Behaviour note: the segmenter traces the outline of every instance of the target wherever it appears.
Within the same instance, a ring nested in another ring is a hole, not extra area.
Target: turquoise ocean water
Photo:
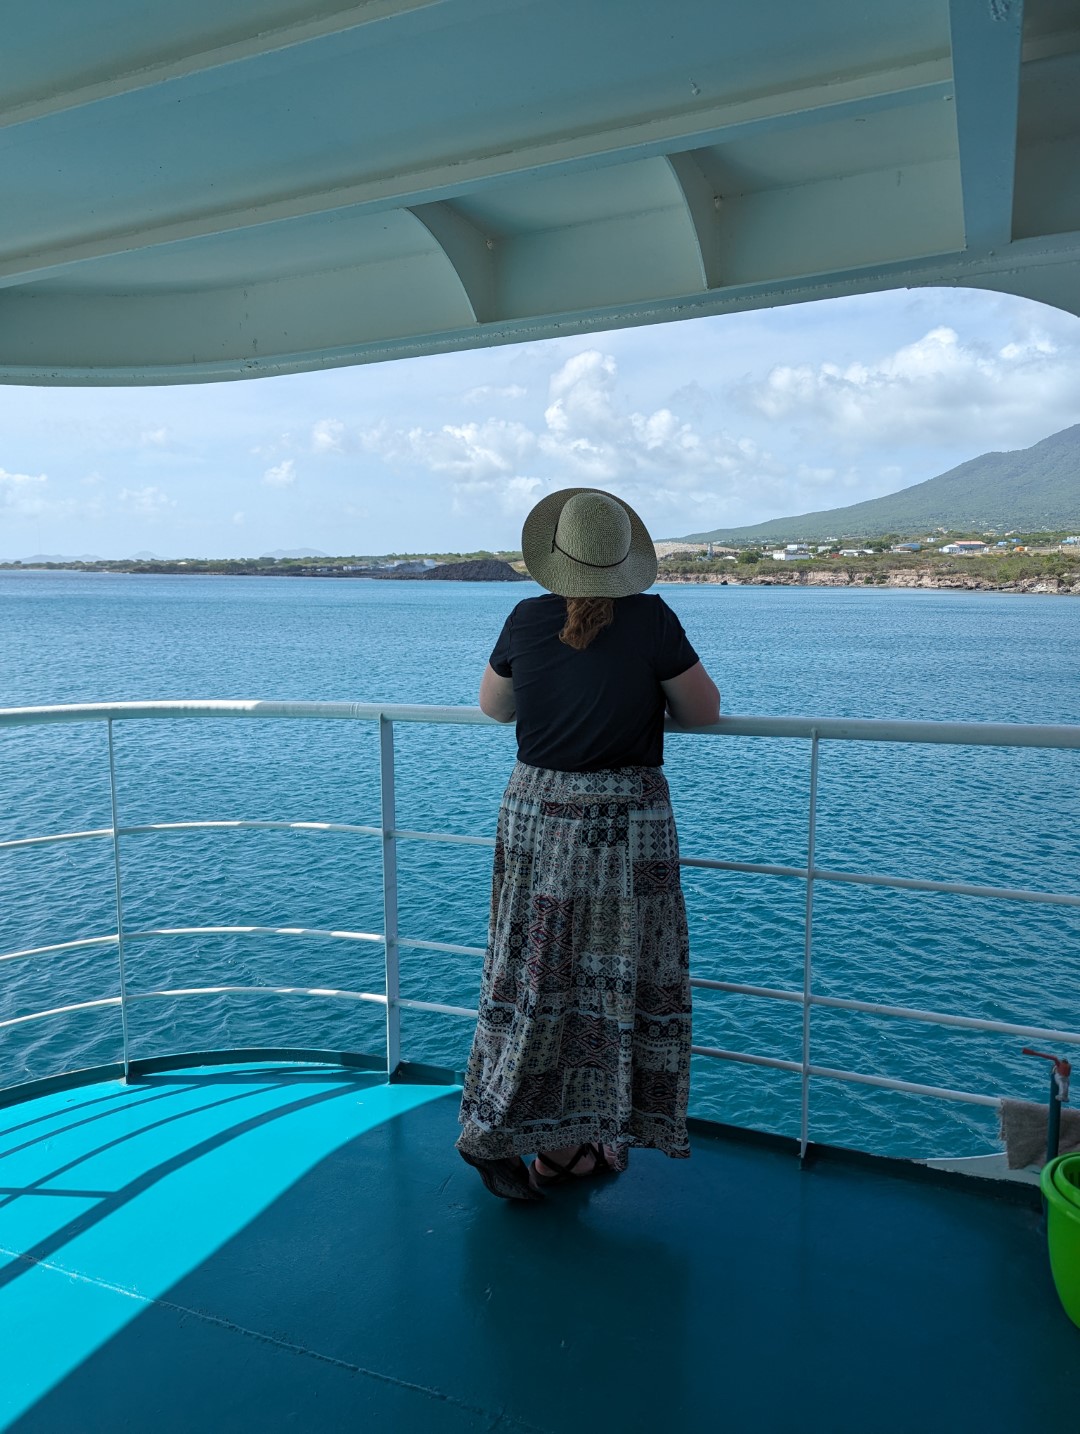
[[[0,573],[0,705],[171,698],[258,698],[474,704],[479,674],[505,614],[532,586],[351,581]],[[958,593],[709,587],[662,588],[721,688],[726,712],[1080,723],[1075,641],[1080,605],[1068,599]],[[826,743],[821,758],[817,859],[823,867],[1080,892],[1078,754]],[[1080,1026],[1080,911],[819,883],[814,901],[815,986],[822,993],[1074,1029]],[[118,792],[124,823],[247,818],[378,824],[377,739],[371,723],[212,722],[123,724],[117,730]],[[380,931],[382,922],[379,842],[327,833],[220,832],[127,837],[122,860],[127,928],[253,924]],[[797,865],[805,861],[809,750],[805,741],[669,738],[666,758],[684,854]],[[1043,1099],[1046,1071],[1019,1053],[1024,1041],[819,1009],[813,1016],[814,1062],[950,1087]],[[370,1003],[223,995],[132,1004],[132,1054],[274,1043],[379,1052],[383,1012]],[[135,939],[127,948],[131,990],[259,984],[381,990],[381,947],[293,937],[203,937]],[[781,988],[801,983],[805,886],[794,880],[686,870],[695,974]],[[104,724],[45,729],[0,730],[0,839],[105,826],[110,816]],[[398,822],[401,827],[489,835],[514,750],[511,730],[398,726]],[[115,930],[111,843],[96,840],[0,853],[0,953]],[[994,1148],[991,1111],[816,1079],[810,1108],[813,1137],[899,1154],[980,1153]],[[485,937],[490,855],[487,850],[400,843],[401,934],[479,946]],[[119,1017],[112,1007],[0,1029],[0,1084],[119,1057]],[[117,993],[116,955],[106,946],[0,964],[0,1019]],[[696,1059],[694,1111],[790,1134],[798,1128],[799,1086],[795,1075]],[[694,1032],[699,1044],[799,1059],[801,1016],[797,1006],[699,991]],[[403,952],[404,995],[473,1006],[479,965],[471,958]],[[461,1067],[471,1032],[467,1020],[405,1012],[402,1045],[408,1058]]]

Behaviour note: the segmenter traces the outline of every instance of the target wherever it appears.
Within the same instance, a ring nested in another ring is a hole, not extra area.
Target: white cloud
[[[148,485],[138,489],[122,488],[117,495],[119,505],[123,511],[138,516],[152,518],[160,517],[176,506],[176,501],[156,486]]]
[[[271,439],[254,444],[249,450],[253,456],[266,460],[274,458],[283,452],[294,451],[296,447],[291,431],[280,434],[276,439]]]
[[[285,459],[279,464],[265,470],[262,481],[268,486],[284,488],[294,484],[296,476],[294,459]]]
[[[52,496],[49,490],[49,480],[46,474],[13,473],[0,468],[0,511],[10,518],[42,518],[63,520],[72,518],[95,519],[102,515],[102,504],[96,496],[85,501]]]
[[[538,439],[542,452],[574,482],[615,486],[622,496],[648,502],[653,511],[689,507],[690,512],[703,504],[713,503],[760,477],[775,476],[780,470],[772,456],[750,437],[734,438],[723,432],[710,432],[682,418],[668,405],[649,412],[625,411],[618,388],[615,358],[593,350],[575,355],[551,376],[549,405],[544,414],[547,432]]]
[[[0,468],[0,485],[7,491],[13,492],[29,484],[42,484],[48,482],[47,475],[43,473],[35,475],[19,473],[12,473]]]
[[[503,516],[520,521],[541,497],[545,488],[543,481],[534,477],[517,476],[498,482],[478,480],[453,484],[453,510],[460,513],[493,507]]]
[[[47,510],[51,506],[40,490],[49,481],[44,473],[35,475],[20,473],[12,473],[0,468],[0,504],[6,511],[21,515],[37,515]]]
[[[237,526],[243,526],[245,522],[245,513],[242,511],[235,511],[232,516],[231,522]]]
[[[617,366],[613,357],[591,349],[575,355],[552,375],[549,386],[551,402],[544,415],[549,433],[558,437],[585,430],[594,437],[611,435],[618,421],[614,400]]]
[[[771,421],[804,422],[849,445],[863,446],[893,442],[969,442],[976,431],[987,445],[1025,446],[1053,428],[1075,421],[1080,407],[1080,349],[1063,352],[1045,335],[1037,331],[997,348],[962,340],[954,328],[940,324],[917,340],[869,362],[774,367],[763,381],[743,387],[742,398]]]
[[[314,424],[311,434],[311,448],[313,453],[340,453],[344,451],[343,442],[345,431],[344,423],[336,419],[323,419]]]
[[[496,386],[485,384],[469,389],[464,395],[464,402],[471,405],[486,402],[504,400],[514,401],[525,397],[528,392],[525,388],[516,384],[504,386]]]
[[[362,431],[360,437],[363,447],[393,462],[417,462],[431,472],[476,480],[502,475],[512,475],[517,467],[536,450],[536,435],[524,424],[491,418],[479,423],[448,424],[437,430],[414,427],[406,430],[392,429],[385,425]]]
[[[359,432],[361,447],[397,467],[418,467],[450,479],[455,512],[491,510],[518,519],[543,492],[570,485],[608,487],[655,515],[680,515],[666,521],[697,521],[700,511],[711,510],[759,476],[774,477],[781,471],[772,456],[751,439],[706,431],[665,406],[646,412],[633,411],[623,399],[615,357],[596,350],[584,350],[569,357],[550,375],[546,407],[533,424],[491,416],[481,420],[445,424],[439,429],[393,427],[384,422]]]
[[[142,431],[139,437],[140,443],[144,446],[159,447],[164,445],[168,440],[170,436],[168,428],[164,426],[159,426]]]
[[[1011,342],[1003,346],[999,351],[999,356],[1003,359],[1009,360],[1020,359],[1034,355],[1053,355],[1059,351],[1057,345],[1046,335],[1039,332],[1035,332],[1028,335],[1024,342]]]

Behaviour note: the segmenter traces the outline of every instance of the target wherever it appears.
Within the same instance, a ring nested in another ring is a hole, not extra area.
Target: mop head
[[[1009,1099],[1000,1101],[1000,1136],[1005,1147],[1009,1169],[1016,1169],[1032,1165],[1041,1167],[1047,1160],[1047,1139],[1048,1105]],[[1061,1108],[1059,1153],[1080,1151],[1080,1110]]]

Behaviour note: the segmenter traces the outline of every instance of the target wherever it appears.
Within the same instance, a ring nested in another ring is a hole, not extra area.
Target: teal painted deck
[[[0,1337],[6,1357],[0,1396],[3,1426],[22,1434],[381,1430],[454,1434],[699,1428],[832,1434],[1075,1429],[1080,1336],[1056,1304],[1037,1211],[958,1184],[902,1179],[887,1166],[821,1159],[803,1172],[785,1149],[699,1132],[690,1163],[637,1152],[627,1174],[554,1191],[543,1208],[495,1202],[453,1151],[457,1094],[443,1086],[393,1085],[338,1067],[265,1064],[181,1070],[50,1093],[0,1112]]]

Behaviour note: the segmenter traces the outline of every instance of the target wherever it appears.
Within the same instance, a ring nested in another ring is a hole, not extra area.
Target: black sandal
[[[544,1197],[530,1182],[528,1168],[520,1157],[496,1159],[486,1159],[472,1156],[459,1148],[458,1152],[467,1163],[478,1171],[487,1190],[497,1197],[511,1200],[535,1202],[542,1201]]]
[[[557,1173],[550,1175],[546,1175],[537,1170],[535,1160],[531,1168],[532,1179],[535,1184],[543,1187],[561,1184],[568,1180],[586,1179],[592,1176],[610,1172],[614,1169],[599,1145],[588,1143],[579,1146],[569,1161],[564,1164],[542,1154],[538,1156],[545,1166]],[[592,1169],[580,1175],[575,1175],[575,1169],[584,1158],[591,1154],[595,1160]]]

